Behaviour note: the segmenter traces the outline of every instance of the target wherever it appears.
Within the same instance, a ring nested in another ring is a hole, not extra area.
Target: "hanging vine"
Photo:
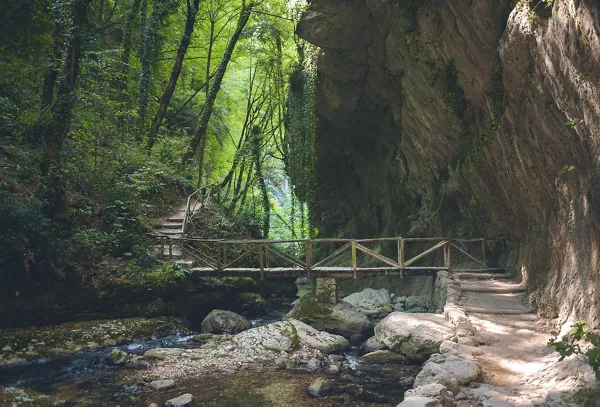
[[[292,75],[290,79],[290,89],[288,101],[288,111],[286,121],[286,133],[285,142],[289,152],[286,169],[294,188],[299,201],[307,205],[308,217],[308,233],[313,238],[315,234],[315,188],[316,184],[315,167],[316,154],[315,147],[315,138],[317,125],[316,108],[316,89],[317,71],[316,64],[319,53],[319,48],[309,45],[304,50],[304,63]]]

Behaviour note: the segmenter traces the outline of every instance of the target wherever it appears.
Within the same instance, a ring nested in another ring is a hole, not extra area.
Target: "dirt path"
[[[463,293],[461,305],[465,310],[469,310],[470,320],[478,331],[478,338],[483,354],[477,358],[483,371],[484,386],[503,395],[497,397],[518,406],[529,406],[539,402],[546,406],[548,401],[560,401],[560,396],[576,389],[588,383],[594,383],[593,371],[580,359],[574,356],[559,363],[557,353],[547,346],[548,339],[558,333],[554,321],[539,319],[524,302],[525,296],[523,288],[503,275],[492,276],[484,280],[474,280],[471,275],[460,276]]]

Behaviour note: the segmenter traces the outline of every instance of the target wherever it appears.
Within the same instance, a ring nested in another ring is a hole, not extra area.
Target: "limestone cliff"
[[[499,0],[313,0],[298,28],[298,34],[323,50],[318,63],[317,106],[317,225],[324,235],[504,235],[511,238],[512,255],[506,264],[522,276],[531,291],[530,300],[547,316],[579,316],[599,325],[600,295],[600,0],[556,0],[552,3]]]

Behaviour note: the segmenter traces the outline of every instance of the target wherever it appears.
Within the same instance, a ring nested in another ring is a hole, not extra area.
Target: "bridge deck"
[[[356,276],[361,277],[367,277],[391,275],[396,275],[400,277],[417,276],[435,276],[438,271],[448,271],[447,267],[405,267],[404,269],[392,267],[362,267],[356,269]],[[240,267],[217,270],[210,268],[197,267],[192,269],[193,272],[206,274],[211,277],[261,277],[261,268],[240,268]],[[353,278],[355,275],[353,267],[313,267],[310,271],[310,277],[349,278]],[[295,267],[273,267],[273,268],[263,268],[265,278],[292,277],[305,277],[307,273],[306,269]],[[505,271],[502,269],[489,268],[485,269],[451,270],[458,272],[494,272]]]

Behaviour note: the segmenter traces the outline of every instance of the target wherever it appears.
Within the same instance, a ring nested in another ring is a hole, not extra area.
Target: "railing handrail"
[[[336,238],[298,239],[281,239],[277,240],[259,239],[238,240],[216,239],[207,239],[188,237],[177,237],[153,234],[146,234],[151,237],[163,238],[166,237],[173,240],[190,241],[209,243],[234,244],[253,244],[270,243],[274,244],[293,243],[303,243],[309,241],[317,243],[348,243],[353,242],[362,243],[392,241],[399,241],[403,240],[407,242],[422,241],[443,241],[469,243],[470,242],[492,241],[511,240],[506,237],[491,237],[467,239],[468,238],[454,238],[442,237],[428,238],[406,237],[369,238],[359,239]]]
[[[215,184],[208,184],[199,188],[191,194],[187,198],[186,206],[182,228],[182,235],[185,235],[187,224],[192,215],[195,210],[198,203],[202,199],[201,204],[203,204],[204,197],[203,194],[200,194],[194,205],[194,209],[191,209],[191,202],[192,198],[200,192]]]

